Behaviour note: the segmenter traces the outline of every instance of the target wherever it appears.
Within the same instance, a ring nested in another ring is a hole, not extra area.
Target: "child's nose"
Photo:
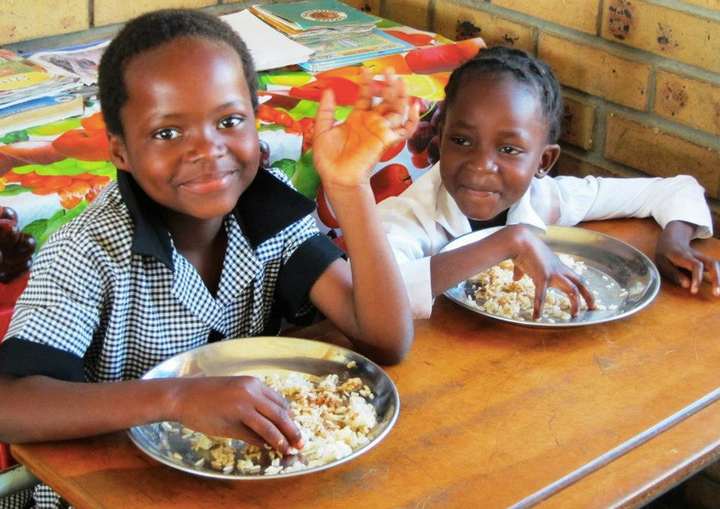
[[[474,160],[474,166],[476,171],[483,172],[498,172],[498,167],[494,159],[490,154],[483,152],[478,151],[475,155]]]
[[[223,141],[221,136],[214,130],[214,132],[200,132],[194,137],[193,142],[187,155],[192,163],[206,159],[216,159],[223,156],[227,153],[227,148]]]

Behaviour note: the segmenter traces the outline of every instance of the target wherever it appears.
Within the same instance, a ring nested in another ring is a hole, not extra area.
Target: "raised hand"
[[[709,256],[690,247],[690,240],[696,226],[680,221],[672,221],[666,227],[660,236],[656,245],[655,259],[660,272],[669,279],[694,294],[698,292],[706,273],[712,288],[713,295],[720,296],[720,262]]]
[[[313,161],[326,189],[334,187],[349,188],[368,183],[371,172],[386,149],[411,135],[416,128],[419,118],[418,104],[411,102],[406,83],[390,70],[386,71],[381,103],[373,104],[372,87],[372,76],[368,71],[364,71],[361,78],[359,97],[351,113],[344,122],[336,125],[334,120],[335,100],[331,90],[326,90],[321,99],[316,120],[313,147]]]
[[[290,414],[289,406],[284,397],[254,377],[247,376],[217,377],[186,379],[178,379],[180,394],[179,421],[189,428],[210,435],[223,437],[238,438],[251,444],[260,446],[266,443],[285,454],[291,447],[302,448],[302,437]]]

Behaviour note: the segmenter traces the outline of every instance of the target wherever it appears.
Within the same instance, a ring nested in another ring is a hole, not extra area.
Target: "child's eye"
[[[172,128],[164,128],[154,132],[151,136],[155,139],[162,140],[169,140],[177,138],[180,134],[179,130]]]
[[[500,152],[504,154],[512,155],[516,155],[522,153],[519,150],[509,146],[504,146],[500,148]]]
[[[461,137],[452,137],[451,139],[456,145],[465,146],[469,146],[470,142],[466,139]]]
[[[221,120],[217,126],[221,129],[225,129],[234,127],[238,125],[243,122],[244,118],[240,115],[232,115]]]

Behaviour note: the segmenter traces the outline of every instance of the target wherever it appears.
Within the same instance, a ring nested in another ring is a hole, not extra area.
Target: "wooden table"
[[[491,508],[532,506],[552,508],[635,507],[651,500],[720,456],[720,403],[714,402],[720,385],[720,338],[720,302],[705,287],[696,297],[664,280],[659,296],[649,307],[623,321],[568,330],[539,330],[514,326],[483,318],[443,298],[437,300],[432,319],[416,322],[416,341],[406,362],[387,370],[401,393],[401,414],[393,430],[378,447],[350,462],[324,472],[282,480],[233,482],[194,477],[155,462],[134,447],[124,432],[68,442],[14,446],[12,453],[36,475],[78,508],[342,507],[474,507]],[[652,221],[624,220],[586,225],[630,242],[650,255],[659,230]],[[720,258],[720,240],[698,241],[699,248]],[[708,406],[693,414],[704,400],[710,393]],[[322,326],[305,332],[322,336]]]

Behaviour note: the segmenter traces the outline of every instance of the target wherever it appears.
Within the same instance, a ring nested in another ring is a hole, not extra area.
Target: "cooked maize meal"
[[[260,377],[268,386],[284,395],[288,401],[293,418],[302,435],[304,444],[301,450],[292,449],[290,455],[284,455],[267,445],[259,447],[231,439],[209,436],[168,422],[161,424],[168,433],[180,433],[183,440],[189,441],[191,453],[197,456],[189,459],[197,468],[209,465],[212,469],[226,473],[272,475],[292,472],[324,465],[347,456],[370,441],[368,434],[377,425],[375,408],[367,401],[375,398],[369,387],[358,378],[352,378],[340,384],[337,374],[332,374],[316,382],[307,379],[302,374],[294,372],[282,375],[276,374]]]
[[[478,274],[467,281],[465,296],[468,302],[476,306],[481,310],[493,315],[523,321],[532,321],[535,284],[527,274],[517,281],[513,281],[514,264],[511,260],[507,260]],[[571,320],[571,308],[570,299],[560,291],[552,288],[547,291],[541,318],[550,323]],[[566,254],[558,254],[560,260],[581,276],[587,269],[585,263]],[[588,310],[587,306],[581,295],[580,300],[580,310]],[[596,309],[604,309],[603,305],[596,300]]]

